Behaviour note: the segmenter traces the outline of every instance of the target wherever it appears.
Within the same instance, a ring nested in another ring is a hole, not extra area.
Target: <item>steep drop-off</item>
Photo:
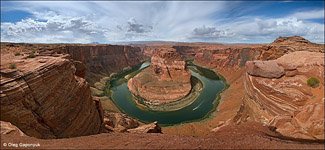
[[[88,82],[92,85],[103,77],[108,76],[112,73],[115,73],[123,70],[123,68],[130,67],[138,64],[146,59],[146,58],[143,54],[142,50],[138,47],[127,46],[119,45],[68,45],[61,48],[56,51],[69,54],[74,61],[79,61],[85,64],[85,77]]]
[[[1,55],[2,58],[10,58],[8,59],[2,59],[1,64],[1,116],[0,120],[10,122],[18,127],[27,135],[42,138],[55,138],[72,137],[99,133],[102,122],[101,118],[95,103],[92,98],[88,84],[84,79],[75,75],[76,68],[66,55],[44,56],[32,58],[29,53],[29,58],[24,53],[19,56],[14,56],[11,60],[9,55]]]

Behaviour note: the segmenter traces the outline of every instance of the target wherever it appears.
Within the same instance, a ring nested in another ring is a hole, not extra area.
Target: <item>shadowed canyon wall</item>
[[[121,71],[126,67],[131,67],[140,63],[146,59],[146,58],[143,54],[142,50],[138,47],[127,46],[119,45],[68,45],[58,50],[60,51],[69,54],[74,61],[79,61],[85,64],[85,76],[87,81],[92,85],[102,77],[104,76],[108,76],[112,73],[115,73]]]

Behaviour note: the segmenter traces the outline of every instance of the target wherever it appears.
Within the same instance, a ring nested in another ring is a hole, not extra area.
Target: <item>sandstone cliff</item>
[[[10,122],[21,129],[26,135],[42,138],[58,138],[80,136],[84,135],[97,134],[100,130],[102,121],[95,103],[91,96],[89,86],[84,79],[75,75],[76,68],[70,60],[66,59],[67,55],[45,56],[40,56],[36,53],[34,57],[27,58],[25,53],[18,56],[11,54],[1,55],[1,99],[0,103],[1,107],[1,116],[0,120]]]
[[[85,77],[87,81],[92,85],[100,80],[103,76],[108,76],[112,73],[116,73],[117,72],[122,71],[123,68],[127,67],[131,67],[140,63],[146,59],[146,58],[143,54],[142,50],[138,47],[127,46],[119,45],[68,45],[56,50],[59,52],[69,54],[73,60],[82,62],[85,66]]]
[[[246,63],[246,67],[247,71],[244,83],[247,95],[244,101],[245,106],[251,111],[250,116],[254,119],[270,126],[274,126],[278,132],[285,136],[303,139],[324,140],[324,58],[324,53],[303,51],[297,51],[285,55],[275,60],[265,61],[250,61]],[[319,86],[315,88],[308,86],[307,81],[310,77],[314,77],[320,80]]]

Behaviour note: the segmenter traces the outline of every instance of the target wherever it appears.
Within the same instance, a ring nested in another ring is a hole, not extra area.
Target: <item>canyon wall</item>
[[[244,101],[245,106],[251,111],[249,116],[255,120],[263,123],[267,125],[275,127],[276,131],[287,137],[316,140],[324,140],[324,53],[303,51],[296,51],[285,55],[275,60],[263,61],[250,61],[246,63],[247,72],[244,81],[246,93],[246,97]],[[320,81],[318,87],[312,87],[306,83],[312,76]]]
[[[142,50],[138,47],[127,46],[119,45],[68,45],[56,51],[69,54],[74,61],[79,61],[85,64],[85,77],[88,82],[92,85],[104,76],[108,76],[112,73],[116,73],[117,72],[122,71],[123,68],[127,67],[131,67],[140,63],[146,59],[146,58],[143,54]]]
[[[255,48],[247,47],[238,47],[220,48],[216,47],[216,48],[211,47],[208,49],[204,48],[199,51],[195,56],[195,62],[201,64],[210,68],[218,68],[218,70],[223,70],[238,69],[244,66],[247,60],[254,60],[258,58],[260,54],[260,50]]]
[[[1,63],[1,116],[0,120],[10,122],[21,129],[25,134],[39,138],[57,138],[72,137],[99,133],[101,127],[102,121],[98,108],[92,98],[88,84],[84,79],[75,75],[76,69],[73,63],[67,57],[69,55],[41,56],[27,58],[25,53],[18,56],[1,55],[2,60]],[[10,64],[15,64],[13,68]]]

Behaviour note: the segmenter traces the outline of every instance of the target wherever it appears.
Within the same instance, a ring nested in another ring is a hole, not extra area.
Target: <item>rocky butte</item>
[[[142,98],[146,100],[149,104],[157,105],[174,101],[178,100],[186,96],[191,90],[191,80],[190,82],[191,75],[189,71],[186,67],[186,63],[176,51],[175,49],[171,48],[160,48],[155,50],[151,59],[151,65],[147,68],[142,71],[137,75],[128,81],[128,87],[133,94]]]

